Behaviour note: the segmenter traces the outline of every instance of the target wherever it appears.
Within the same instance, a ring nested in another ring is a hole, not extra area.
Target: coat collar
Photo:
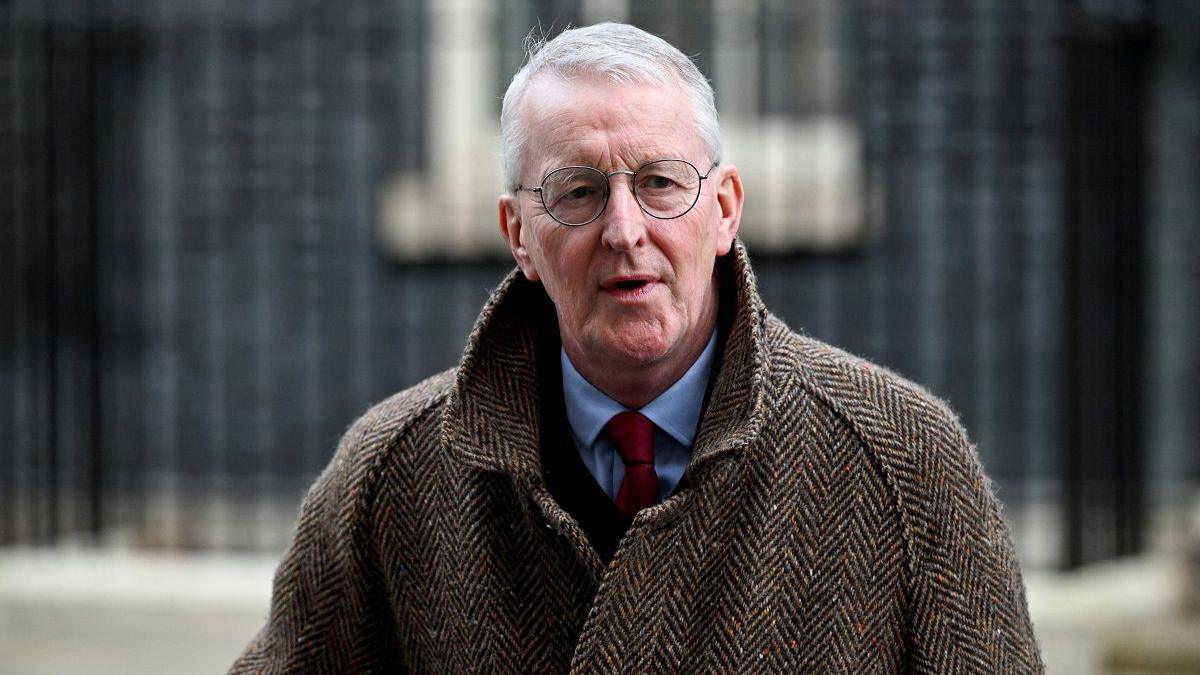
[[[546,347],[547,331],[556,331],[554,308],[540,284],[527,281],[517,268],[505,278],[486,303],[470,335],[443,417],[442,444],[453,456],[480,468],[508,473],[524,481],[542,483],[539,454],[539,350]],[[744,245],[737,240],[730,254],[719,259],[722,303],[733,301],[731,323],[715,385],[695,440],[691,464],[695,466],[748,446],[759,433],[765,412],[766,350],[763,332],[765,312]]]

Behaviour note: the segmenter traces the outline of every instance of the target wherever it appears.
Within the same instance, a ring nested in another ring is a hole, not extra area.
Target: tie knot
[[[654,425],[649,419],[640,413],[632,411],[626,411],[613,416],[606,425],[604,431],[608,438],[616,445],[617,451],[626,465],[637,463],[653,465],[654,461],[653,444],[653,435]]]

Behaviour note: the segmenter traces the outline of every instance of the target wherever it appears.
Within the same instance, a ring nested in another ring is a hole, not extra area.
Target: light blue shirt
[[[669,388],[638,411],[654,422],[655,469],[659,480],[660,499],[664,500],[672,494],[690,459],[715,350],[716,334],[715,329],[706,347],[686,373]],[[565,406],[572,438],[586,467],[599,485],[610,498],[615,500],[624,476],[624,466],[612,442],[600,433],[613,416],[628,409],[610,398],[587,381],[576,369],[563,348],[560,355]]]

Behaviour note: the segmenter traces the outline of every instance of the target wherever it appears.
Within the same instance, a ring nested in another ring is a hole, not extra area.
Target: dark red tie
[[[624,476],[615,501],[618,510],[630,518],[640,510],[656,503],[659,497],[659,484],[654,468],[653,434],[654,426],[650,420],[638,412],[628,411],[616,414],[605,426],[605,434],[615,445],[624,465]]]

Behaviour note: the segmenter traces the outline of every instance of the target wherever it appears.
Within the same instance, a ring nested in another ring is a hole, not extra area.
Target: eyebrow
[[[577,162],[567,161],[552,164],[543,170],[539,178],[544,179],[551,171],[570,166],[580,166],[594,168],[605,173],[618,170],[629,170],[634,171],[652,162],[667,159],[685,159],[684,153],[672,151],[668,152],[647,153],[638,163],[621,167],[600,167],[598,162],[586,160],[581,160]]]

